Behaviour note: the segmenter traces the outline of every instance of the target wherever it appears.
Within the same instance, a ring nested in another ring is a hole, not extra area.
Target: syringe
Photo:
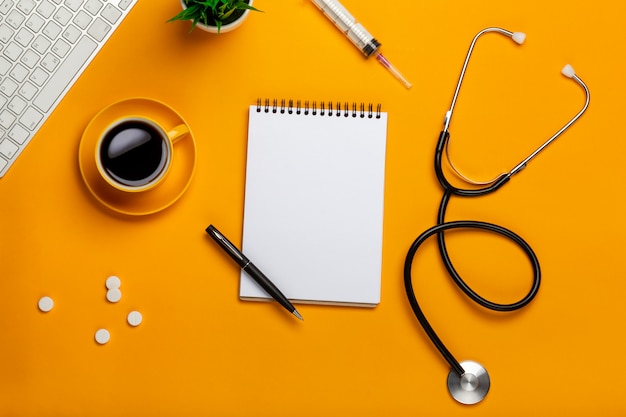
[[[377,60],[397,78],[407,89],[412,86],[397,69],[378,51],[381,45],[360,23],[357,23],[356,19],[336,0],[312,0],[321,11],[338,27],[341,32],[345,34],[352,43],[367,57],[375,55]]]

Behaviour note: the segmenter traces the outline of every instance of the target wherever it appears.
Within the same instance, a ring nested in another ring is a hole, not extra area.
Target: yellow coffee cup
[[[159,185],[165,178],[172,167],[174,144],[189,133],[189,129],[184,123],[167,129],[154,119],[142,116],[129,116],[118,119],[112,123],[103,131],[98,140],[95,150],[95,160],[98,172],[105,181],[113,188],[130,193],[150,190]]]

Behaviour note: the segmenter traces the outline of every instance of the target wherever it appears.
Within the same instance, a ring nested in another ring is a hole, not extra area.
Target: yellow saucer
[[[172,165],[166,178],[156,187],[147,191],[132,193],[124,192],[113,188],[101,177],[97,169],[94,155],[96,144],[100,135],[110,123],[122,117],[131,116],[143,116],[151,118],[164,126],[174,126],[183,123],[189,126],[185,120],[173,109],[167,105],[156,100],[145,98],[131,98],[114,103],[100,111],[88,124],[83,134],[79,147],[79,166],[82,177],[88,189],[96,200],[108,208],[122,214],[138,216],[153,214],[170,206],[179,199],[189,186],[196,168],[196,150],[195,139],[191,130],[188,135],[177,142],[174,146]]]

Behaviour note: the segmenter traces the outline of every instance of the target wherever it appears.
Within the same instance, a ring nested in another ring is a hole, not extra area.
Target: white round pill
[[[95,339],[97,343],[102,345],[108,343],[110,339],[110,332],[105,329],[100,329],[96,331],[95,335]]]
[[[112,303],[116,303],[120,301],[122,295],[120,290],[118,289],[111,289],[107,291],[106,297],[108,301]]]
[[[40,299],[38,303],[38,308],[43,312],[49,312],[54,306],[54,302],[50,297],[46,296],[45,296],[41,298]]]
[[[142,315],[140,312],[136,311],[131,311],[127,317],[128,324],[134,327],[139,325],[142,321]]]
[[[116,289],[120,288],[121,285],[121,281],[119,277],[115,276],[109,276],[106,281],[106,288],[110,290],[112,289]]]

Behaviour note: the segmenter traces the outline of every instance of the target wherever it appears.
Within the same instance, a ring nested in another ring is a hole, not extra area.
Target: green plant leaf
[[[236,9],[246,9],[260,12],[261,11],[257,9],[245,2],[241,0],[237,0],[234,4],[233,7]]]
[[[192,31],[198,23],[202,23],[215,22],[219,34],[223,22],[236,10],[246,10],[261,11],[251,6],[243,0],[183,0],[188,7],[166,21],[171,22],[177,20],[192,20]]]
[[[200,11],[201,6],[197,5],[192,5],[184,9],[166,22],[170,22],[176,20],[193,20],[197,15]]]

